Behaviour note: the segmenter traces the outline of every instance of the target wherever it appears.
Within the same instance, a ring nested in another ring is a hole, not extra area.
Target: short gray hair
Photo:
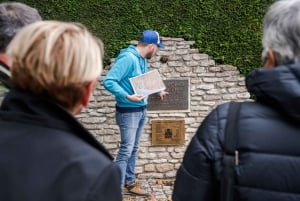
[[[276,65],[282,65],[296,63],[300,63],[300,0],[280,0],[271,5],[264,18],[263,23],[263,49],[262,58],[264,62],[266,58],[268,49],[272,49],[274,51],[276,58]]]
[[[42,19],[40,15],[36,9],[22,3],[14,2],[3,2],[5,3],[0,3],[0,52],[5,52],[6,48],[11,40],[20,29],[26,25],[30,24],[37,21],[41,21]]]

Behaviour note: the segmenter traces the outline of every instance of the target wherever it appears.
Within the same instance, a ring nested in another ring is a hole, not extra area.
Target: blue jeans
[[[140,140],[146,120],[147,111],[145,109],[139,112],[129,112],[123,113],[116,111],[116,121],[119,127],[120,131],[121,139],[120,146],[115,162],[120,167],[121,173],[121,188],[124,184],[128,184],[135,181],[135,172],[136,156],[139,145]]]

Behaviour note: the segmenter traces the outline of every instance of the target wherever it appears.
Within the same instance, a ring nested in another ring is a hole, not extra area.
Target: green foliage
[[[196,41],[194,48],[198,48],[200,52],[208,54],[213,57],[216,62],[221,63],[231,64],[238,67],[240,71],[244,74],[257,67],[261,66],[261,22],[267,7],[275,0],[166,0],[85,0],[23,0],[22,2],[37,8],[40,12],[44,19],[51,19],[80,22],[86,25],[92,32],[103,40],[106,49],[105,60],[106,63],[118,54],[120,49],[125,47],[129,44],[131,40],[136,40],[143,29],[156,29],[162,36],[173,37],[182,37],[188,40],[192,40]]]

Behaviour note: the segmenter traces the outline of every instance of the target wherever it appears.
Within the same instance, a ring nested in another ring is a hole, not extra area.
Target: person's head
[[[12,66],[12,71],[11,82],[13,87],[39,95],[45,94],[49,95],[73,114],[77,114],[83,106],[87,106],[91,94],[95,83],[102,70],[103,46],[102,42],[94,37],[83,25],[79,24],[55,21],[41,21],[29,25],[19,31],[9,45],[6,52],[9,60]]]
[[[263,48],[262,59],[265,63],[264,62],[265,67],[272,67],[280,65],[290,64],[295,63],[300,63],[300,0],[280,0],[272,4],[266,14],[263,21]]]
[[[166,47],[160,42],[160,37],[158,32],[153,30],[146,30],[141,33],[138,43],[138,47],[142,47],[141,48],[146,51],[142,51],[143,56],[148,59],[151,59],[156,53],[158,49],[158,48],[162,48]]]
[[[9,43],[18,31],[23,27],[27,25],[37,21],[41,21],[42,19],[37,10],[36,9],[22,3],[12,2],[3,2],[5,3],[0,3],[0,53],[4,53]]]

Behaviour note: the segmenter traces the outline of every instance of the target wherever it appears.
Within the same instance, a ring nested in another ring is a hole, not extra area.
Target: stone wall
[[[190,111],[184,112],[151,111],[148,115],[148,121],[145,126],[145,130],[141,140],[136,169],[138,179],[173,179],[178,168],[181,162],[187,145],[206,115],[217,105],[223,102],[234,100],[248,100],[250,96],[245,88],[244,77],[241,77],[236,67],[228,65],[217,65],[208,55],[199,53],[197,49],[191,48],[195,41],[186,41],[181,38],[169,38],[163,37],[162,41],[167,47],[158,51],[155,57],[149,60],[149,70],[158,69],[164,79],[172,79],[181,78],[190,80]],[[114,157],[116,155],[120,141],[118,127],[115,121],[115,104],[114,97],[103,88],[101,81],[111,66],[107,66],[104,70],[94,93],[89,107],[82,114],[78,115],[79,120],[101,141]],[[185,145],[167,146],[152,146],[151,141],[151,120],[168,119],[174,120],[181,119],[185,119]],[[166,63],[161,62],[162,57],[168,58]],[[136,44],[136,41],[131,42]]]

